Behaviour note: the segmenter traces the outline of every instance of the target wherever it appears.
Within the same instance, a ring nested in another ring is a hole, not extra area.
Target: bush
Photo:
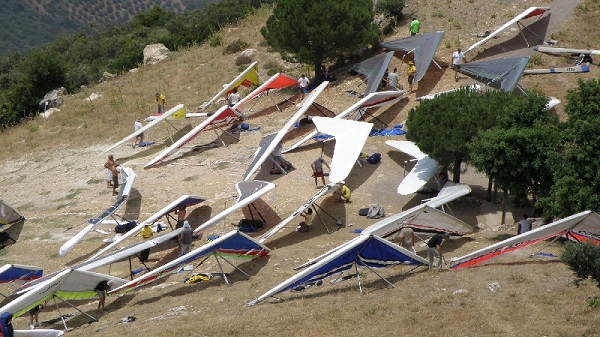
[[[575,274],[577,278],[574,283],[579,286],[580,282],[590,278],[596,281],[597,286],[600,287],[600,246],[589,243],[568,243],[560,257],[561,261],[567,265]]]
[[[236,66],[245,65],[250,64],[252,61],[252,57],[244,55],[240,55],[236,58],[235,62]]]
[[[209,45],[212,47],[221,46],[223,42],[222,40],[222,36],[216,32],[209,37]]]
[[[223,54],[226,55],[235,53],[240,52],[248,47],[249,45],[248,43],[239,39],[237,39],[225,47]]]
[[[402,11],[405,5],[405,0],[378,0],[375,7],[375,11],[380,13],[384,13],[395,18],[400,19],[403,17]]]
[[[270,69],[274,68],[279,67],[279,63],[277,61],[273,60],[268,60],[270,61],[266,61],[263,65],[263,68],[266,69]]]

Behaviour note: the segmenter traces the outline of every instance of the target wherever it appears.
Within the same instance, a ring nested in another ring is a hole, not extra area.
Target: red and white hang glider
[[[521,20],[537,16],[541,18],[544,14],[550,10],[550,7],[531,7],[526,10],[496,30],[492,32],[484,38],[471,46],[463,52],[465,54],[478,47],[507,29],[514,24],[518,24],[519,28],[523,27],[526,28],[521,22]],[[529,43],[527,43],[527,44],[529,48]]]

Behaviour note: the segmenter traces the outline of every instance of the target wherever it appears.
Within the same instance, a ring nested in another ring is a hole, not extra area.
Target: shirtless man
[[[112,155],[108,155],[107,161],[104,165],[104,167],[106,170],[107,174],[106,179],[107,184],[107,188],[109,188],[113,187],[112,180],[113,178],[111,168],[115,163],[113,155],[111,154]]]
[[[113,164],[110,168],[110,169],[112,176],[112,180],[113,196],[114,196],[118,195],[117,188],[119,187],[119,183],[118,179],[119,175],[118,164],[114,163]]]

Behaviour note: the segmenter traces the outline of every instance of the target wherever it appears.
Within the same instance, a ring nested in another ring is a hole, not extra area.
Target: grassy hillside
[[[4,18],[3,23],[0,28],[0,55],[16,51],[27,51],[33,47],[42,45],[52,40],[57,34],[73,32],[82,29],[87,31],[91,27],[129,21],[139,12],[146,11],[157,5],[166,11],[179,12],[187,10],[199,9],[210,3],[218,2],[218,0],[175,0],[171,1],[161,0],[84,0],[80,1],[62,0],[4,0],[0,8],[0,16]]]

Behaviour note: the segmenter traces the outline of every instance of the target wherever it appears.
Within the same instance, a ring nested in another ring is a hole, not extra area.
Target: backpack
[[[379,153],[374,153],[366,159],[367,162],[371,164],[376,164],[380,162],[381,160],[381,154]]]
[[[383,207],[380,205],[372,205],[374,206],[370,206],[367,214],[367,218],[372,219],[376,219],[381,218],[385,216],[385,212]]]

